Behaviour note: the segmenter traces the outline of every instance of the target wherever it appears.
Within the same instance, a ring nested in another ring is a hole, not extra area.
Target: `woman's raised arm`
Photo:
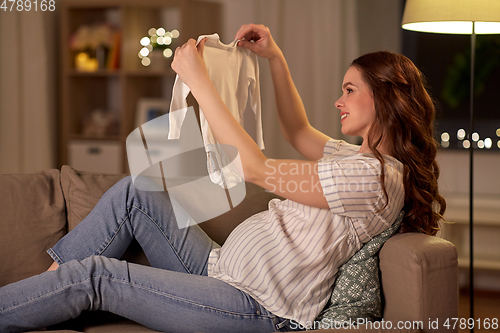
[[[233,117],[209,78],[206,66],[201,55],[204,47],[204,40],[195,47],[195,40],[190,39],[187,43],[176,49],[172,67],[186,85],[187,84],[202,109],[211,129],[219,143],[233,145],[238,149],[241,158],[245,180],[256,184],[284,197],[300,203],[316,207],[327,208],[328,206],[319,182],[316,162],[308,161],[275,160],[267,159],[253,140]],[[297,174],[297,170],[304,171]]]
[[[319,160],[323,155],[323,150],[326,142],[331,138],[312,127],[309,123],[303,103],[293,81],[287,64],[282,52],[273,39],[271,34],[268,28],[262,25],[249,24],[241,26],[236,35],[236,39],[246,39],[238,43],[238,45],[251,50],[260,56],[268,59],[272,76],[281,131],[285,139],[298,151],[309,160]]]

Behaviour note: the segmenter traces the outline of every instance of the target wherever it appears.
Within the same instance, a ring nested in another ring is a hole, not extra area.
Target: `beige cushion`
[[[105,192],[117,182],[127,175],[121,175],[101,174],[89,172],[76,171],[71,167],[66,165],[61,168],[61,182],[62,188],[66,202],[66,206],[68,219],[68,231],[70,231],[88,215]]]
[[[48,170],[35,174],[0,175],[0,210],[1,214],[0,233],[0,286],[2,286],[45,271],[53,261],[45,251],[56,243],[66,232],[66,219],[63,196],[60,184],[60,174],[58,170]]]

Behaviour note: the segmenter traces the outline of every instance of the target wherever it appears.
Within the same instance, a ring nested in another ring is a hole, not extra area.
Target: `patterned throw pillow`
[[[404,212],[401,211],[396,220],[389,228],[368,242],[347,262],[339,268],[331,297],[325,307],[315,320],[319,322],[329,323],[328,327],[331,327],[331,323],[338,322],[356,322],[358,318],[362,318],[366,321],[371,321],[380,320],[382,316],[381,286],[380,285],[378,253],[385,241],[391,237],[398,229],[404,216]]]

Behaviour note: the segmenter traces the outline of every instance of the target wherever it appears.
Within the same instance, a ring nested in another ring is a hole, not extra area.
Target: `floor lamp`
[[[473,160],[473,149],[471,136],[474,131],[474,110],[473,103],[475,42],[476,34],[496,34],[500,33],[500,0],[406,0],[402,23],[403,29],[416,31],[449,34],[471,34],[471,64],[470,93],[470,114],[469,139],[470,145],[469,186],[469,226],[470,248],[470,268],[469,272],[470,286],[470,318],[474,318],[473,311],[473,300],[474,296],[473,281]]]

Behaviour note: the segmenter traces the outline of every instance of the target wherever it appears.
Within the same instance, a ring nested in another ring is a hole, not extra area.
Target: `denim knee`
[[[129,182],[132,186],[134,190],[149,192],[161,192],[165,191],[164,183],[162,178],[160,177],[146,176],[140,175],[138,176],[129,176],[123,179]]]
[[[158,189],[151,181],[146,178],[141,176],[135,177],[130,176],[126,176],[118,182],[111,188],[106,193],[107,198],[106,201],[111,201],[115,202],[117,198],[125,198],[128,207],[134,199],[144,197],[145,194],[150,191],[158,191]]]
[[[80,266],[82,266],[88,277],[110,277],[123,278],[128,281],[127,262],[116,259],[98,255],[93,255],[78,261]]]
[[[111,189],[113,189],[119,192],[128,191],[133,187],[133,181],[131,176],[126,176],[116,183]]]
[[[62,270],[61,274],[68,277],[72,282],[76,282],[80,281],[78,289],[84,288],[91,302],[88,310],[103,310],[103,306],[101,296],[107,292],[101,289],[110,283],[111,280],[118,281],[129,282],[128,266],[127,262],[101,256],[96,255],[80,260],[72,260],[62,265],[58,269]]]

